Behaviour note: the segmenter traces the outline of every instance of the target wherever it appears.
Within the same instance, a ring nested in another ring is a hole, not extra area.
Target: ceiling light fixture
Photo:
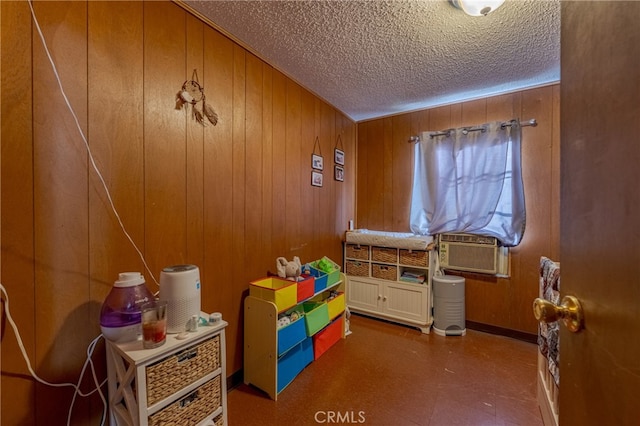
[[[451,4],[457,8],[462,10],[469,15],[474,16],[485,16],[494,11],[498,8],[503,4],[505,0],[449,0]]]

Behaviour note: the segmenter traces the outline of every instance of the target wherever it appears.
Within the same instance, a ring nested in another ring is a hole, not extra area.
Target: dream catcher
[[[176,99],[176,109],[182,109],[187,104],[191,104],[191,112],[192,118],[196,120],[199,124],[205,126],[206,124],[205,118],[215,126],[218,121],[218,115],[210,105],[206,101],[203,87],[200,86],[197,75],[197,71],[194,69],[192,76],[192,80],[185,81],[181,89],[178,93]],[[198,109],[198,103],[202,102],[202,109]]]

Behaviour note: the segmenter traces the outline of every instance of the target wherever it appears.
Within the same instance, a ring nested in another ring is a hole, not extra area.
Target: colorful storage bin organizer
[[[297,303],[297,287],[296,282],[273,277],[270,277],[250,282],[250,295],[258,298],[272,302],[276,305],[278,312],[281,312],[292,307]]]
[[[315,294],[315,277],[311,275],[307,274],[301,274],[302,280],[297,282],[297,301],[298,303],[310,298]]]
[[[324,273],[328,275],[326,287],[331,286],[336,283],[340,280],[340,266],[327,257],[325,255],[323,258],[310,263],[311,267]]]
[[[285,326],[278,329],[278,356],[280,356],[302,341],[307,337],[304,317],[302,316],[293,322]]]
[[[313,361],[314,354],[313,345],[311,338],[307,338],[290,350],[280,358],[278,359],[277,366],[277,393],[280,393],[286,386],[290,384],[297,375],[308,365]]]
[[[341,315],[329,325],[313,336],[313,342],[314,360],[316,360],[332,346],[342,338],[344,329],[343,318]]]
[[[326,326],[329,322],[328,304],[321,302],[304,302],[302,305],[304,312],[305,323],[307,336],[312,336]]]

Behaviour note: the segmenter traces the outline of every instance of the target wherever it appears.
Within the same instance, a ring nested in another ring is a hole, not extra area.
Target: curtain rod
[[[433,138],[439,136],[448,136],[453,129],[449,129],[441,131],[435,132],[429,134],[430,138]],[[463,133],[466,134],[473,131],[485,131],[484,126],[478,126],[474,127],[463,127]],[[536,119],[531,119],[526,121],[520,121],[520,126],[523,127],[530,126],[534,127],[538,125]],[[413,143],[420,141],[419,136],[411,136],[408,142]],[[501,127],[503,128],[512,126],[512,123],[509,121],[501,123]]]

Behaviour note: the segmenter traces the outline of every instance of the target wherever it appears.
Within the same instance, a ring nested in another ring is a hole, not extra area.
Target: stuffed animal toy
[[[283,257],[278,257],[276,261],[276,265],[279,277],[287,279],[293,281],[298,281],[301,273],[302,266],[299,257],[294,256],[293,261],[288,261]]]
[[[284,316],[280,318],[279,318],[277,323],[277,327],[280,328],[281,328],[291,323],[290,317]]]

